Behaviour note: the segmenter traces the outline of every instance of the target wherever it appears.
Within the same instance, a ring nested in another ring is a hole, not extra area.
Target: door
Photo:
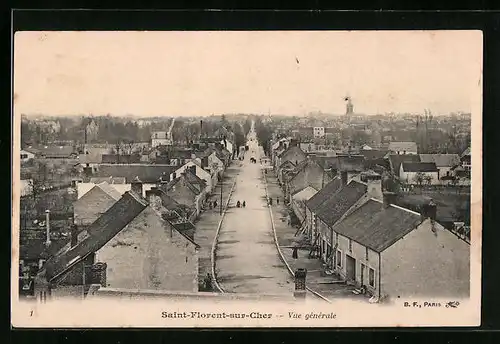
[[[361,285],[364,285],[364,279],[366,267],[364,264],[361,264],[360,279]]]
[[[356,274],[356,269],[355,271],[356,265],[356,260],[352,257],[348,255],[346,255],[346,276],[348,280],[355,280]]]

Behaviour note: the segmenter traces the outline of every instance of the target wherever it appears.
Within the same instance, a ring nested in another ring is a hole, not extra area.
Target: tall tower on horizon
[[[344,98],[344,101],[346,101],[346,116],[348,116],[353,115],[354,111],[354,106],[352,102],[352,98],[348,95]]]

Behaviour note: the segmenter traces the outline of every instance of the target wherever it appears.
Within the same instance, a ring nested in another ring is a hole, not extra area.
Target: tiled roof
[[[141,161],[141,155],[137,154],[131,154],[133,155],[125,154],[103,154],[102,157],[102,163],[113,163],[118,164],[116,163],[125,164],[140,163]]]
[[[65,157],[65,156],[69,157],[70,155],[74,153],[76,154],[75,148],[72,146],[44,146],[40,145],[38,146],[31,146],[24,149],[26,151],[36,154],[42,154],[49,157],[50,156]]]
[[[452,167],[456,166],[460,164],[460,158],[458,154],[420,154],[420,158],[421,162],[433,162],[435,163],[437,167]]]
[[[367,187],[365,184],[355,181],[351,181],[350,183],[342,188],[336,193],[329,198],[321,205],[317,211],[317,216],[325,222],[328,226],[332,226],[367,192]]]
[[[347,171],[351,172],[356,171],[363,171],[364,169],[364,163],[365,159],[364,156],[360,155],[337,155],[338,162],[338,166],[337,168],[342,171]]]
[[[404,155],[390,154],[389,157],[390,165],[391,163],[394,172],[398,174],[399,174],[401,163],[406,162],[420,162],[420,156],[418,155]]]
[[[116,177],[125,177],[127,183],[130,183],[135,177],[139,177],[140,180],[145,183],[156,183],[163,174],[171,175],[178,167],[169,165],[153,164],[136,164],[132,165],[124,164],[101,164],[96,174],[97,177],[107,177],[111,176]]]
[[[305,153],[299,148],[301,147],[295,146],[289,146],[289,147],[278,155],[280,158],[284,158],[290,153],[295,151],[297,152],[301,152],[305,157]]]
[[[391,151],[396,151],[417,152],[417,144],[414,142],[398,142],[394,141],[389,143],[389,148],[387,148]]]
[[[340,177],[336,177],[327,184],[306,202],[306,206],[312,211],[316,212],[319,208],[327,199],[331,197],[341,188],[342,184]]]
[[[279,167],[279,169],[285,169],[283,168],[293,169],[295,168],[295,164],[292,162],[288,160],[284,161]]]
[[[404,171],[407,172],[435,172],[439,171],[436,166],[436,164],[432,162],[421,162],[411,163],[403,162],[402,165]]]
[[[382,252],[418,226],[421,222],[421,218],[419,214],[406,210],[400,208],[392,205],[386,208],[382,202],[372,199],[354,211],[333,227],[334,231],[356,242],[377,252]]]
[[[88,236],[75,247],[61,253],[46,262],[45,266],[42,270],[46,271],[47,280],[53,280],[84,259],[90,254],[95,252],[101,248],[119,232],[140,213],[146,208],[147,202],[133,192],[127,192],[118,201],[95,221],[91,224],[87,230]]]

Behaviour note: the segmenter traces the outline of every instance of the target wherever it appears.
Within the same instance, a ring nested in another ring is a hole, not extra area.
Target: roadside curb
[[[223,221],[233,192],[236,184],[236,177],[235,180],[232,185],[225,205],[223,212],[219,221],[214,240],[212,244],[211,255],[211,266],[212,276],[213,282],[217,290],[221,293],[225,293],[225,292],[222,288],[217,281],[217,277],[215,271],[215,253],[217,246],[218,238]]]
[[[280,247],[277,236],[275,225],[274,218],[271,207],[268,204],[268,208],[271,219],[271,222],[274,240],[276,248],[280,257],[280,258],[287,268],[288,271],[293,278],[295,276],[295,274],[287,261],[284,256]],[[307,290],[316,296],[327,302],[331,303],[331,301],[330,300],[314,290],[307,286],[306,285],[306,290]],[[269,195],[267,183],[267,178],[264,172],[263,175],[265,183],[265,186],[266,198],[269,199]]]

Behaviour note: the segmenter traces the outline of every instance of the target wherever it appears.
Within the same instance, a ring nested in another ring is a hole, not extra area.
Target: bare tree
[[[414,181],[417,185],[421,186],[423,183],[425,179],[425,177],[424,173],[421,172],[417,172],[414,177]]]

